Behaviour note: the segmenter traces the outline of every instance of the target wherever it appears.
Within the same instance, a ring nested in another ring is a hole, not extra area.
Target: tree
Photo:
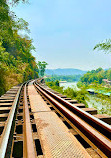
[[[34,78],[37,78],[38,76],[38,69],[36,61],[34,56],[32,56],[31,51],[36,49],[34,47],[32,44],[32,39],[27,35],[24,36],[19,34],[18,31],[20,30],[24,30],[28,32],[29,34],[28,24],[26,21],[20,18],[17,18],[14,13],[11,12],[8,5],[8,0],[0,0],[0,96],[13,86],[23,82],[24,81]],[[16,2],[18,1],[13,1]]]
[[[94,47],[94,50],[98,49],[96,50],[102,50],[107,53],[111,53],[111,39],[106,39],[106,41],[104,42],[102,42],[98,44]]]
[[[25,3],[29,1],[27,0],[12,0],[10,2],[14,5],[15,4],[19,4],[17,3],[22,2]],[[7,1],[8,3],[8,0]]]
[[[39,71],[40,76],[43,77],[44,75],[45,69],[48,64],[44,61],[42,62],[38,61],[38,65]]]
[[[111,39],[106,39],[106,41],[104,42],[102,42],[98,44],[94,47],[94,51],[95,50],[98,49],[96,50],[101,50],[105,52],[106,53],[111,53]],[[107,75],[107,79],[111,80],[111,70],[108,71],[106,71],[106,75],[104,75],[104,77],[105,79]],[[102,71],[102,70],[103,69],[99,68],[95,71],[99,71],[97,70]],[[102,83],[102,77],[99,81],[99,83]]]
[[[103,70],[100,66],[98,69],[97,68],[95,72],[97,73]]]
[[[98,69],[90,71],[89,71],[81,77],[80,81],[83,83],[90,84],[96,82],[98,82],[100,85],[102,83],[102,79],[106,78],[108,76],[106,72],[106,70],[105,72],[102,68],[98,68]]]
[[[58,86],[59,86],[59,81],[57,81],[59,80],[55,81],[55,85]]]

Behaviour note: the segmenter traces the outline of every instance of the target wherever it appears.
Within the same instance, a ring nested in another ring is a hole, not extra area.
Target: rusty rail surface
[[[33,158],[37,157],[35,155],[34,143],[33,140],[32,129],[30,119],[28,103],[27,98],[26,88],[28,81],[27,83],[23,83],[18,90],[17,94],[16,95],[12,104],[12,106],[10,112],[9,112],[7,120],[2,134],[0,140],[0,158],[4,158],[6,153],[7,153],[8,142],[9,140],[12,127],[12,126],[14,119],[18,103],[19,99],[19,98],[21,94],[22,89],[24,90],[23,99],[23,121],[24,119],[23,128],[23,157],[25,158],[29,158],[33,157]]]
[[[44,95],[63,115],[73,124],[91,141],[98,151],[96,151],[100,154],[101,152],[108,157],[111,157],[111,139],[110,141],[111,135],[111,127],[107,124],[91,115],[77,107],[73,105],[65,100],[61,98],[55,94],[44,88],[37,83],[35,82],[34,84],[35,86],[42,95]]]
[[[23,130],[24,128],[23,132],[24,130],[23,135],[23,157],[26,158],[32,158],[30,157],[34,158],[36,157],[35,155],[34,146],[32,132],[30,119],[29,112],[28,104],[27,99],[26,89],[26,85],[25,83],[24,90],[24,94],[23,98],[24,97],[23,99],[24,103],[23,101],[24,107],[24,111],[23,115],[24,119],[24,123]]]
[[[16,108],[20,93],[21,90],[23,86],[22,84],[18,91],[15,97],[14,101],[12,105],[12,108],[11,108],[7,122],[7,124],[4,129],[4,132],[3,132],[0,144],[0,158],[4,158],[5,157],[6,149],[7,151],[7,146],[9,138],[10,133],[13,120]]]

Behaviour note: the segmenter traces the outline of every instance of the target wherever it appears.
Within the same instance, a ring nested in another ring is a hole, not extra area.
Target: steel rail
[[[35,154],[34,145],[32,133],[31,124],[30,120],[29,111],[27,99],[26,89],[26,85],[25,83],[24,90],[23,105],[24,105],[23,108],[23,112],[24,110],[23,115],[24,120],[23,131],[24,131],[23,134],[23,157],[26,158],[36,158]]]
[[[5,125],[1,140],[0,145],[0,158],[4,158],[5,157],[6,149],[7,151],[7,146],[9,138],[10,133],[13,120],[16,108],[20,93],[23,86],[23,84],[22,84],[19,89],[15,97],[14,101],[12,105],[12,107],[9,113],[8,119],[7,120],[7,124]]]
[[[73,105],[69,102],[60,97],[46,89],[41,86],[37,83],[35,81],[36,86],[37,85],[48,94],[50,95],[65,106],[80,117],[87,122],[93,126],[93,127],[98,129],[99,128],[101,133],[104,133],[102,134],[107,135],[107,138],[108,136],[110,140],[111,138],[111,126],[101,120],[100,120],[97,118],[88,113],[81,109]]]
[[[44,88],[37,84],[36,87],[50,102],[55,105],[60,112],[64,114],[65,117],[75,125],[76,125],[79,130],[92,142],[95,146],[107,156],[110,157],[111,155],[111,141],[102,134],[99,132],[97,130],[80,118],[75,114],[73,113],[68,109],[63,105],[65,104],[61,105],[63,104],[61,103],[53,97],[54,96],[52,95],[57,96],[51,92],[50,92]],[[101,122],[103,121],[95,120],[100,123],[99,124],[99,125],[101,124],[106,127],[104,129],[110,130],[111,128],[107,128],[110,127],[105,124]],[[46,92],[48,91],[48,93]],[[59,98],[60,100],[60,97]],[[78,108],[77,109],[78,111]],[[89,114],[88,115],[89,117]]]

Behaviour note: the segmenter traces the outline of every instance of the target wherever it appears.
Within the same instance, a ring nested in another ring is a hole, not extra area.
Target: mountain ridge
[[[87,71],[82,70],[78,69],[70,68],[60,68],[56,69],[46,69],[45,72],[46,75],[82,75],[86,73]]]

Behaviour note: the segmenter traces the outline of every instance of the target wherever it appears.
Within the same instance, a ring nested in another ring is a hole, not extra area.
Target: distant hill
[[[59,69],[46,69],[45,72],[46,75],[82,75],[86,73],[88,71],[84,71],[79,69],[67,68],[62,69],[58,68]]]

